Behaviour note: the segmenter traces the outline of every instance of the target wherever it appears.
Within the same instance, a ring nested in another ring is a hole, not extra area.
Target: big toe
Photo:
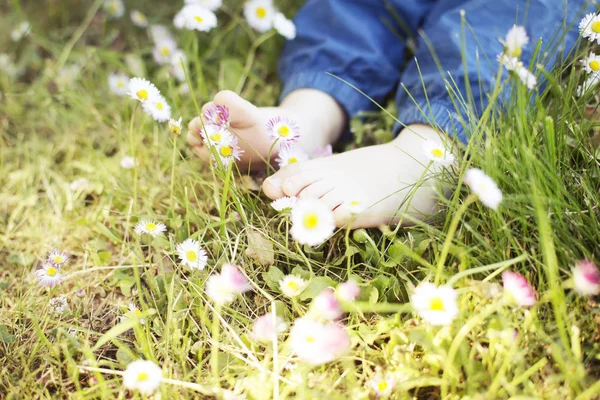
[[[273,200],[275,200],[285,196],[285,194],[282,189],[282,182],[280,178],[272,176],[268,178],[263,182],[262,189],[266,196]]]
[[[225,90],[218,93],[214,96],[214,104],[226,106],[229,110],[230,114],[230,122],[233,128],[244,128],[252,126],[256,124],[259,113],[259,109],[255,105],[244,99],[234,92],[229,90]]]

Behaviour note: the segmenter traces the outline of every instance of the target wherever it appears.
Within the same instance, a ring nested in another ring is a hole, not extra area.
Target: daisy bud
[[[250,335],[253,340],[260,342],[272,342],[275,337],[287,329],[287,323],[281,317],[277,316],[273,318],[273,314],[269,313],[259,317],[254,321]]]
[[[533,288],[524,276],[516,272],[508,271],[503,271],[502,278],[505,296],[518,305],[522,307],[532,307],[536,302],[536,294]]]
[[[308,285],[308,282],[301,278],[294,275],[286,275],[284,279],[279,282],[280,288],[283,294],[289,297],[296,297],[300,295]]]
[[[124,156],[120,162],[120,166],[125,169],[130,169],[134,168],[137,164],[136,160],[133,157],[129,156]]]
[[[502,199],[502,193],[493,179],[488,176],[482,171],[476,168],[470,168],[465,175],[464,181],[479,198],[484,205],[496,211]]]
[[[506,39],[502,42],[505,48],[505,53],[512,57],[520,57],[522,52],[523,47],[529,42],[529,38],[526,31],[524,27],[520,26],[513,25],[513,27],[507,32]]]
[[[66,297],[62,296],[58,296],[60,297],[55,297],[51,299],[50,298],[49,305],[50,309],[53,314],[58,316],[63,314],[69,310],[69,306]]]
[[[457,294],[455,290],[447,286],[441,286],[437,287],[433,284],[429,282],[423,282],[416,287],[411,297],[411,302],[414,308],[424,320],[428,322],[432,325],[450,325],[459,312],[457,301]]]
[[[241,294],[251,290],[251,286],[250,283],[244,274],[240,271],[238,267],[232,264],[224,264],[221,271],[221,275],[225,282],[229,287],[231,292],[237,294]]]
[[[336,297],[332,289],[325,289],[318,295],[314,299],[311,305],[311,310],[317,317],[332,321],[336,320],[342,317],[343,313],[340,303]]]
[[[580,294],[585,296],[600,295],[600,272],[597,266],[592,261],[586,260],[579,260],[573,269],[573,277],[575,290]]]
[[[335,293],[338,299],[344,302],[352,302],[356,300],[359,296],[361,291],[357,283],[353,280],[349,280],[349,281],[339,284],[336,289]]]
[[[139,360],[130,363],[124,372],[123,377],[123,384],[125,388],[132,390],[137,390],[143,394],[152,394],[159,386],[162,379],[162,372],[161,368],[151,361]]]
[[[171,134],[175,135],[179,135],[181,133],[182,123],[182,118],[181,116],[178,120],[170,119],[169,118],[168,125]]]
[[[323,323],[304,317],[296,320],[290,331],[290,335],[289,340],[292,351],[297,354],[299,358],[308,363],[314,365],[321,365],[334,360],[344,355],[350,348],[350,338],[344,327],[334,322]]]

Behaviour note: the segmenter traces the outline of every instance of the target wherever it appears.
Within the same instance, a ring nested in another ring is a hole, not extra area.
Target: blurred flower
[[[156,43],[164,40],[168,40],[175,41],[175,38],[166,26],[158,24],[155,24],[150,26],[148,31],[152,40]]]
[[[133,24],[138,27],[142,28],[146,28],[148,25],[148,21],[146,15],[141,12],[137,10],[134,10],[130,12],[130,17]]]
[[[206,294],[218,305],[224,305],[233,302],[236,296],[252,289],[249,282],[246,278],[239,270],[237,266],[230,264],[224,264],[220,273],[211,275],[206,282]]]
[[[128,306],[130,316],[133,317],[133,320],[138,321],[140,324],[145,325],[146,321],[142,316],[142,311],[134,304],[136,303],[131,302]]]
[[[327,288],[314,298],[309,309],[314,317],[331,321],[337,320],[343,316],[343,312],[340,303],[336,297],[333,290],[329,288]]]
[[[288,324],[281,317],[277,316],[274,317],[271,313],[269,313],[259,317],[253,322],[252,329],[250,336],[253,340],[260,342],[272,342],[276,336],[286,330]]]
[[[526,31],[524,27],[514,25],[508,32],[505,40],[500,42],[504,45],[504,53],[511,57],[515,57],[519,58],[522,52],[522,48],[529,42],[529,38]]]
[[[279,152],[277,161],[280,169],[288,165],[296,163],[305,161],[309,159],[308,155],[302,149],[295,147],[290,148],[286,147],[282,147]]]
[[[452,165],[455,159],[453,154],[449,152],[441,141],[428,140],[422,143],[422,150],[426,157],[435,164],[445,167]]]
[[[86,190],[89,186],[89,181],[85,178],[79,178],[77,179],[76,179],[70,183],[69,187],[71,191]]]
[[[51,299],[50,298],[49,305],[50,309],[53,314],[56,315],[61,315],[68,311],[69,310],[69,306],[66,297],[62,296],[58,296],[60,297],[55,297]]]
[[[532,89],[536,86],[537,82],[537,80],[536,76],[525,67],[521,65],[521,66],[517,67],[515,71],[517,75],[521,81],[527,88],[531,90]]]
[[[199,5],[212,11],[214,11],[220,8],[222,4],[222,0],[185,0],[185,4],[194,4]]]
[[[221,129],[225,129],[229,127],[229,120],[230,116],[228,107],[223,105],[219,105],[212,103],[203,111],[202,116],[205,122],[205,124],[220,128]]]
[[[61,267],[69,261],[70,255],[66,252],[62,251],[62,252],[57,249],[53,249],[49,254],[48,258],[48,262],[52,263],[55,266],[59,268]]]
[[[332,155],[333,155],[333,150],[331,144],[328,145],[317,149],[312,153],[311,158],[319,158],[328,157]]]
[[[51,288],[62,283],[62,279],[57,267],[50,263],[44,263],[42,268],[36,271],[36,276],[39,281],[39,285],[42,286]]]
[[[498,62],[504,66],[508,71],[513,71],[517,69],[518,67],[522,65],[522,64],[518,59],[517,57],[512,57],[507,55],[503,53],[502,53],[497,56],[497,58]]]
[[[149,101],[144,102],[142,106],[144,111],[150,115],[151,115],[154,120],[161,123],[168,121],[171,117],[171,108],[164,97],[159,95],[159,96]]]
[[[508,271],[504,271],[502,274],[502,278],[505,296],[518,305],[522,307],[532,307],[536,302],[536,294],[533,288],[524,276],[516,272]]]
[[[187,67],[187,58],[184,52],[180,50],[175,50],[171,58],[169,72],[174,78],[180,82],[186,82],[186,75],[185,71]]]
[[[134,99],[139,101],[142,103],[157,101],[156,100],[161,97],[160,92],[155,85],[148,81],[142,78],[133,77],[135,78],[130,79],[128,83],[128,90],[127,94],[131,96]]]
[[[155,62],[159,65],[163,65],[171,63],[172,58],[173,54],[177,51],[177,44],[174,40],[170,39],[162,39],[156,43],[152,51],[153,58]]]
[[[118,96],[124,96],[128,94],[128,85],[130,78],[126,74],[120,73],[118,74],[112,74],[108,76],[108,83],[110,91]]]
[[[360,293],[360,288],[357,283],[353,280],[349,280],[349,281],[342,283],[338,285],[335,291],[336,296],[343,302],[350,302],[354,301],[359,297]]]
[[[125,156],[121,159],[120,164],[120,166],[125,169],[130,169],[134,168],[137,164],[134,158],[130,156]]]
[[[296,36],[296,28],[293,22],[285,17],[285,15],[279,12],[277,12],[274,17],[273,21],[273,25],[277,32],[284,37],[289,40],[293,40]]]
[[[502,199],[502,193],[493,179],[488,176],[482,171],[476,168],[470,168],[465,175],[464,181],[479,198],[484,205],[497,211],[497,209]]]
[[[10,36],[12,40],[16,42],[19,41],[28,35],[29,35],[31,28],[30,23],[27,21],[22,21],[11,31]]]
[[[148,234],[154,237],[163,235],[167,229],[165,224],[151,220],[143,220],[135,225],[134,231],[139,235]]]
[[[182,10],[174,17],[174,26],[179,29],[197,30],[203,32],[207,32],[217,26],[217,19],[215,14],[210,10],[196,4],[185,5]]]
[[[239,267],[233,264],[226,263],[222,266],[221,273],[222,277],[229,287],[230,291],[236,294],[241,294],[251,290],[251,286],[250,283],[244,274],[240,271]]]
[[[591,296],[600,294],[600,271],[596,265],[591,260],[579,260],[573,269],[573,277],[575,290],[582,295]]]
[[[335,225],[333,213],[329,207],[321,200],[308,198],[304,198],[298,200],[292,209],[291,216],[292,227],[290,231],[291,235],[298,243],[313,246],[319,245],[331,236],[335,229]]]
[[[308,282],[302,278],[294,275],[286,275],[283,280],[279,281],[279,286],[281,291],[285,296],[292,297],[296,297],[300,295],[308,285]]]
[[[221,144],[230,143],[237,143],[237,138],[232,135],[229,131],[210,124],[205,124],[204,127],[205,129],[200,128],[200,134],[204,141],[208,145],[217,146]],[[200,124],[202,122],[197,122]]]
[[[592,52],[593,53],[590,53],[588,57],[584,58],[581,62],[584,66],[585,71],[590,74],[593,74],[600,73],[600,56],[599,56]]]
[[[299,358],[308,363],[314,365],[319,365],[333,361],[348,352],[350,348],[350,338],[344,327],[334,322],[321,323],[305,317],[296,320],[290,331],[289,341],[292,350]]]
[[[296,203],[298,199],[294,196],[290,196],[292,197],[283,197],[276,200],[271,203],[271,207],[275,209],[275,210],[279,212],[284,211],[290,211]]]
[[[140,393],[148,395],[153,393],[160,385],[162,378],[162,372],[161,368],[151,361],[141,360],[137,360],[129,364],[123,374],[123,384],[125,388],[132,390],[138,390]]]
[[[245,3],[244,8],[244,15],[249,25],[254,29],[260,32],[268,32],[273,26],[275,10],[271,0],[250,0]]]
[[[349,212],[353,215],[357,215],[363,212],[364,208],[359,200],[354,199],[349,201],[344,202],[342,206]]]
[[[395,385],[395,380],[391,374],[387,374],[385,377],[380,374],[378,374],[370,381],[370,385],[377,397],[389,397]]]
[[[106,12],[110,18],[117,19],[123,17],[125,12],[125,8],[122,0],[105,0],[103,7]]]
[[[589,90],[597,85],[600,81],[600,74],[590,74],[584,82],[583,85],[578,86],[577,91],[577,96],[580,97],[586,94]]]
[[[14,77],[18,75],[19,71],[17,67],[14,63],[12,59],[12,55],[11,55],[4,53],[0,53],[0,72],[2,72],[8,76],[10,77]]]
[[[414,308],[424,320],[432,325],[450,325],[459,312],[457,301],[457,294],[455,290],[447,286],[442,286],[436,287],[433,283],[427,282],[423,282],[415,288],[411,298],[411,302]]]
[[[595,40],[600,45],[600,17],[594,13],[590,13],[584,16],[579,25],[580,34],[585,38],[587,38],[592,44]]]
[[[290,145],[297,141],[300,136],[300,130],[295,121],[283,116],[278,116],[270,119],[267,123],[267,131],[272,141],[278,141],[281,145],[290,147]]]
[[[206,251],[201,248],[199,242],[190,238],[189,238],[176,246],[176,250],[180,259],[182,264],[188,266],[193,269],[202,270],[207,266],[208,257]]]
[[[181,116],[178,120],[170,119],[169,118],[168,125],[171,134],[175,135],[179,135],[181,133],[182,125],[182,118]]]

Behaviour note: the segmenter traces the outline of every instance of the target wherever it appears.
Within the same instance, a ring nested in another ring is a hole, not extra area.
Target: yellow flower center
[[[125,86],[124,82],[121,81],[117,83],[117,86],[121,88]]]
[[[298,158],[296,157],[290,157],[288,161],[288,165],[289,164],[297,163],[298,162]]]
[[[162,47],[161,51],[163,55],[167,56],[171,53],[170,52],[169,48],[165,46],[166,47]]]
[[[225,157],[229,157],[233,154],[233,150],[231,146],[222,146],[220,150],[220,154]]]
[[[435,158],[439,158],[443,157],[443,151],[437,148],[436,148],[432,150],[431,153]]]
[[[138,98],[145,100],[147,100],[149,95],[148,96],[148,92],[144,89],[140,89],[136,94]]]
[[[203,18],[199,16],[195,16],[194,18],[198,23],[202,23],[203,22]]]
[[[256,10],[256,15],[259,19],[263,19],[266,17],[267,13],[267,11],[265,7],[258,7]]]
[[[319,216],[315,213],[309,213],[304,217],[303,221],[304,227],[307,229],[314,229],[318,226],[319,220]]]
[[[305,340],[308,343],[312,343],[316,342],[316,339],[312,336],[307,336]]]
[[[136,308],[133,311],[135,316],[139,317],[140,315],[141,317],[142,313],[140,309]]]
[[[216,133],[212,135],[211,134],[210,139],[216,142],[219,142],[221,139],[221,135],[220,133]]]
[[[382,381],[377,384],[377,389],[381,392],[385,391],[388,387],[389,386],[387,382],[388,381]]]
[[[290,129],[288,126],[284,125],[282,125],[277,131],[279,136],[283,138],[287,137],[290,133]]]
[[[294,292],[298,291],[299,287],[297,282],[293,281],[289,281],[287,285],[288,289],[289,289],[293,292]]]
[[[600,33],[600,21],[596,21],[591,24],[591,30],[595,33]]]
[[[181,128],[178,126],[175,125],[171,127],[171,130],[170,128],[172,134],[177,134],[178,136],[179,132],[180,134]]]
[[[592,60],[589,64],[589,67],[594,71],[599,71],[600,69],[600,62],[596,60]]]
[[[116,13],[117,9],[117,5],[115,3],[111,3],[109,6],[109,12],[114,13]]]
[[[191,250],[189,250],[188,252],[187,250],[186,256],[188,260],[193,262],[197,260],[197,253],[195,251]]]
[[[148,380],[149,378],[148,374],[145,372],[140,372],[139,374],[138,372],[137,381],[139,382],[143,382]]]
[[[46,272],[48,276],[53,277],[57,274],[57,271],[55,267],[49,267]]]
[[[159,110],[163,110],[164,106],[163,103],[159,102],[156,104],[156,108]]]
[[[355,207],[359,206],[360,202],[355,200],[356,201],[353,201],[349,204],[353,207]]]
[[[514,49],[510,52],[510,56],[518,58],[521,56],[522,52],[522,48],[520,47]]]
[[[59,264],[63,262],[64,260],[62,256],[58,255],[54,256],[54,260],[53,258],[55,264]]]
[[[157,227],[155,223],[147,223],[146,226],[146,230],[151,231],[155,231]]]
[[[438,297],[437,297],[430,299],[430,310],[435,311],[444,311],[444,304],[442,299]]]

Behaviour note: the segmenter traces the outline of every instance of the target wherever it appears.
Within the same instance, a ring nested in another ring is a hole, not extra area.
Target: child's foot
[[[440,140],[440,135],[430,127],[422,125],[413,125],[404,129],[395,140],[387,144],[368,147],[325,158],[312,160],[288,166],[264,181],[263,188],[265,194],[273,200],[284,196],[311,197],[321,198],[333,211],[338,227],[346,225],[352,221],[351,228],[367,228],[396,223],[404,213],[416,218],[422,218],[436,211],[438,193],[435,188],[435,182],[429,171],[423,176],[429,160],[423,152],[422,145],[425,140]],[[357,200],[364,210],[353,218],[346,206],[341,206]],[[410,205],[407,204],[411,196]]]

